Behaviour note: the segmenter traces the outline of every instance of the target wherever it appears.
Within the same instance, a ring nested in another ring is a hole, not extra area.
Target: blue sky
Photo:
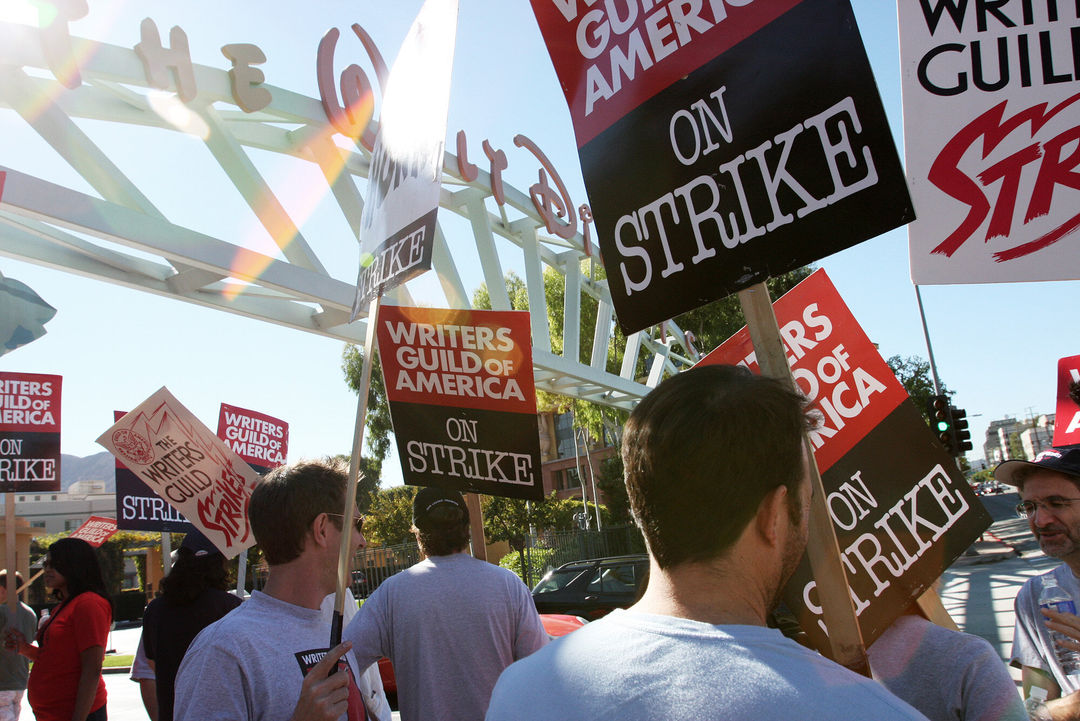
[[[27,283],[59,311],[41,340],[0,358],[0,369],[64,375],[62,451],[80,456],[102,451],[93,441],[111,422],[111,410],[131,408],[164,384],[208,425],[215,425],[219,402],[256,409],[290,422],[290,459],[349,451],[356,399],[345,387],[340,369],[340,342],[0,257],[0,273]],[[1024,417],[1053,410],[1057,359],[1079,353],[1075,318],[1080,282],[923,286],[922,293],[939,370],[959,406],[968,409],[978,458],[987,422],[1008,415]],[[518,132],[534,140],[560,172],[577,204],[586,202],[569,116],[536,24],[525,0],[462,0],[447,138],[465,129],[472,158],[482,157],[481,140],[507,151],[509,182],[521,189],[534,182],[538,165],[526,151],[513,147]],[[255,42],[269,58],[261,67],[269,84],[316,98],[315,57],[320,38],[330,26],[342,29],[339,55],[364,57],[358,42],[344,35],[354,21],[364,25],[390,63],[421,4],[420,0],[297,3],[134,0],[89,0],[90,15],[71,24],[71,34],[129,48],[138,43],[141,19],[152,17],[163,37],[174,24],[185,29],[195,63],[227,69],[220,47],[228,43]],[[174,223],[224,238],[248,238],[252,248],[265,249],[270,241],[200,141],[174,133],[87,120],[80,124]],[[882,355],[927,355],[908,266],[906,230],[900,229],[820,261]],[[356,274],[357,247],[317,172],[298,170],[256,152],[254,159],[322,257],[335,277],[352,282]],[[903,143],[896,15],[892,2],[852,0],[897,142]],[[85,183],[11,110],[0,110],[0,164],[82,190]],[[481,282],[478,269],[464,280],[470,290]],[[452,253],[459,229],[447,223]]]

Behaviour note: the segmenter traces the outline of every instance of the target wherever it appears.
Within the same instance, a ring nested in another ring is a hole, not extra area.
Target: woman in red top
[[[45,557],[43,581],[60,603],[38,630],[35,647],[17,631],[9,631],[6,644],[34,661],[28,683],[28,700],[37,721],[106,721],[106,690],[101,674],[102,662],[112,617],[112,609],[94,548],[81,539],[66,538],[51,544]]]

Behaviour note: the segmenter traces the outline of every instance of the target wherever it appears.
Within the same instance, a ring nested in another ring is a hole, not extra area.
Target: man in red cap
[[[1044,689],[1048,700],[1032,709],[1032,717],[1038,721],[1080,718],[1080,675],[1070,674],[1062,668],[1046,617],[1040,612],[1039,599],[1047,579],[1052,578],[1075,602],[1080,601],[1080,583],[1076,577],[1080,572],[1080,449],[1051,448],[1041,452],[1033,461],[1008,460],[998,465],[994,472],[996,480],[1017,487],[1021,501],[1017,507],[1018,514],[1027,519],[1032,532],[1045,554],[1063,561],[1061,565],[1046,574],[1028,579],[1015,600],[1015,626],[1011,663],[1022,668],[1022,679],[1025,698],[1031,698],[1031,687]]]
[[[367,600],[343,634],[362,668],[386,655],[394,665],[402,721],[481,721],[486,713],[492,689],[501,672],[514,661],[531,654],[549,641],[527,587],[510,571],[468,555],[470,537],[469,514],[461,493],[426,486],[417,493],[413,505],[413,530],[425,559],[383,582]]]

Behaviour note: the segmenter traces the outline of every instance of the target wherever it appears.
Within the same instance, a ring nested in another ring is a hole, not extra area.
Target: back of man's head
[[[413,526],[418,542],[427,556],[439,556],[450,555],[467,549],[470,538],[469,517],[468,510],[462,495],[458,491],[433,487],[424,487],[419,490],[413,501]]]
[[[769,492],[782,485],[789,489],[789,508],[793,515],[798,514],[799,485],[803,475],[803,437],[809,423],[805,410],[805,398],[777,380],[755,375],[744,368],[733,366],[706,366],[683,372],[660,384],[635,408],[625,427],[622,456],[631,508],[646,539],[651,554],[662,569],[688,562],[711,560],[724,554],[737,539]]]
[[[327,459],[301,462],[273,469],[253,491],[249,508],[249,515],[255,538],[269,565],[279,565],[290,562],[300,556],[313,521],[320,513],[339,514],[343,511],[348,475],[344,462]],[[334,523],[340,528],[342,518],[333,515]]]

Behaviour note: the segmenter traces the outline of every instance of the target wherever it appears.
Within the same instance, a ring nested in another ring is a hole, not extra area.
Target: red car
[[[545,630],[552,639],[566,635],[583,626],[587,622],[580,617],[562,614],[540,614],[540,618]],[[392,708],[397,709],[397,688],[395,675],[391,661],[384,657],[378,663],[380,673],[385,693]]]

